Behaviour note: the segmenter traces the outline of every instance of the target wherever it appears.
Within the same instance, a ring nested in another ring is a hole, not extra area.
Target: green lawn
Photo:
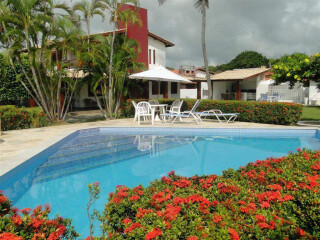
[[[320,121],[320,106],[314,107],[305,106],[303,107],[303,111],[302,115],[301,120],[307,120]]]

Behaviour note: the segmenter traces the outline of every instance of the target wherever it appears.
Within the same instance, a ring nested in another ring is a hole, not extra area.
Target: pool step
[[[164,137],[157,139],[158,141],[152,149],[148,149],[148,140],[145,146],[143,141],[139,144],[127,143],[120,145],[120,143],[116,146],[89,152],[60,157],[51,158],[38,168],[33,182],[36,183],[58,178],[72,174],[74,174],[94,168],[112,164],[141,156],[156,154],[164,150],[165,150],[191,143],[188,138],[183,139],[172,137]],[[141,139],[146,140],[148,139]]]
[[[87,145],[74,145],[67,147],[61,148],[55,153],[51,156],[49,157],[50,161],[52,159],[70,156],[76,154],[85,153],[104,149],[123,145],[133,143],[135,138],[133,137],[128,137],[124,138],[121,138],[113,140],[108,139],[108,140],[98,142],[90,143],[92,142],[85,144]]]

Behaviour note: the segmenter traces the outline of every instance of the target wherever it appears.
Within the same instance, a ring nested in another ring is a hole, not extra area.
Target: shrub
[[[218,109],[225,113],[239,113],[237,121],[247,122],[262,123],[270,124],[291,125],[295,125],[299,121],[302,114],[302,105],[293,103],[283,103],[265,102],[243,101],[231,101],[209,100],[202,100],[196,111],[205,111],[213,109]],[[127,100],[123,103],[122,110],[122,114],[126,117],[134,117],[134,109],[131,100]],[[182,108],[182,110],[190,110],[196,101],[195,99],[183,99],[184,101]],[[159,102],[170,105],[175,99],[160,99]],[[142,101],[144,99],[137,99],[136,102]]]
[[[115,193],[111,193],[105,208],[102,224],[103,230],[112,239],[231,239],[320,239],[320,210],[319,187],[320,151],[302,150],[298,149],[298,153],[279,158],[270,158],[263,161],[257,161],[237,170],[230,169],[223,172],[222,176],[213,175],[205,176],[181,177],[170,171],[169,175],[153,182],[148,187],[138,186],[132,189],[122,186],[117,187]]]
[[[71,220],[65,219],[58,216],[52,220],[47,217],[50,213],[50,209],[49,205],[44,206],[46,207],[39,206],[33,209],[27,208],[19,210],[11,205],[11,201],[0,191],[0,240],[22,240],[26,239],[39,240],[46,239],[50,240],[67,239],[74,239],[79,236],[71,225]]]
[[[49,122],[46,116],[43,112],[41,108],[38,107],[34,108],[24,108],[26,107],[18,108],[17,107],[10,105],[6,105],[4,106],[0,106],[1,125],[1,129],[5,131],[6,130],[12,130],[30,128],[41,127],[46,126],[50,123]]]

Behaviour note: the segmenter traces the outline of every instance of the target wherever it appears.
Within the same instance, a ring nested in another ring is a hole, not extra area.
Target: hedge
[[[38,107],[32,108],[25,108],[27,107],[18,108],[14,106],[10,105],[6,105],[4,106],[0,106],[1,128],[2,131],[11,130],[22,129],[40,127],[47,126],[49,123],[48,119],[44,113],[43,113],[42,109]]]
[[[53,219],[49,219],[48,216],[51,210],[49,205],[45,205],[45,207],[39,206],[33,209],[25,208],[20,210],[15,207],[12,207],[11,202],[3,193],[4,192],[0,191],[0,240],[22,240],[26,239],[39,240],[49,239],[47,240],[70,239],[76,239],[79,235],[75,232],[70,220],[58,216]]]
[[[225,113],[239,113],[237,121],[247,122],[262,123],[270,124],[291,125],[295,125],[300,120],[302,113],[302,105],[293,103],[262,102],[248,101],[231,101],[209,100],[202,100],[196,111],[204,111],[214,109],[218,109]],[[123,102],[122,113],[124,117],[134,117],[134,108],[132,104],[132,99]],[[183,102],[182,110],[190,110],[196,101],[195,99],[183,99],[184,103]],[[171,105],[174,99],[160,99],[159,102],[165,104]],[[142,99],[137,99],[133,101],[139,102],[148,100]]]
[[[181,177],[170,171],[169,175],[153,182],[148,187],[138,186],[134,188],[118,186],[114,193],[110,193],[109,202],[105,207],[102,225],[104,233],[108,235],[108,239],[185,239],[189,240],[204,239],[320,239],[320,177],[320,151],[315,151],[297,149],[298,153],[279,158],[270,158],[263,161],[257,161],[237,170],[229,169],[223,172],[222,176],[213,175],[205,176]]]

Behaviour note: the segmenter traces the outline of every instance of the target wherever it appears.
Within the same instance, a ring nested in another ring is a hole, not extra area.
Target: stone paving
[[[143,123],[139,126],[133,119],[120,119],[116,120],[71,124],[30,129],[9,131],[3,132],[3,134],[0,138],[0,176],[52,145],[72,133],[77,130],[90,128],[103,127],[152,127],[159,128],[157,127],[178,128],[251,128],[294,129],[298,128],[301,129],[302,127],[283,126],[266,124],[259,124],[243,122],[236,122],[227,124],[215,122],[211,120],[205,121],[200,125],[190,121],[186,121],[182,123],[169,124],[165,124],[161,122],[156,122],[154,126],[148,123]],[[303,127],[305,129],[308,127]]]

